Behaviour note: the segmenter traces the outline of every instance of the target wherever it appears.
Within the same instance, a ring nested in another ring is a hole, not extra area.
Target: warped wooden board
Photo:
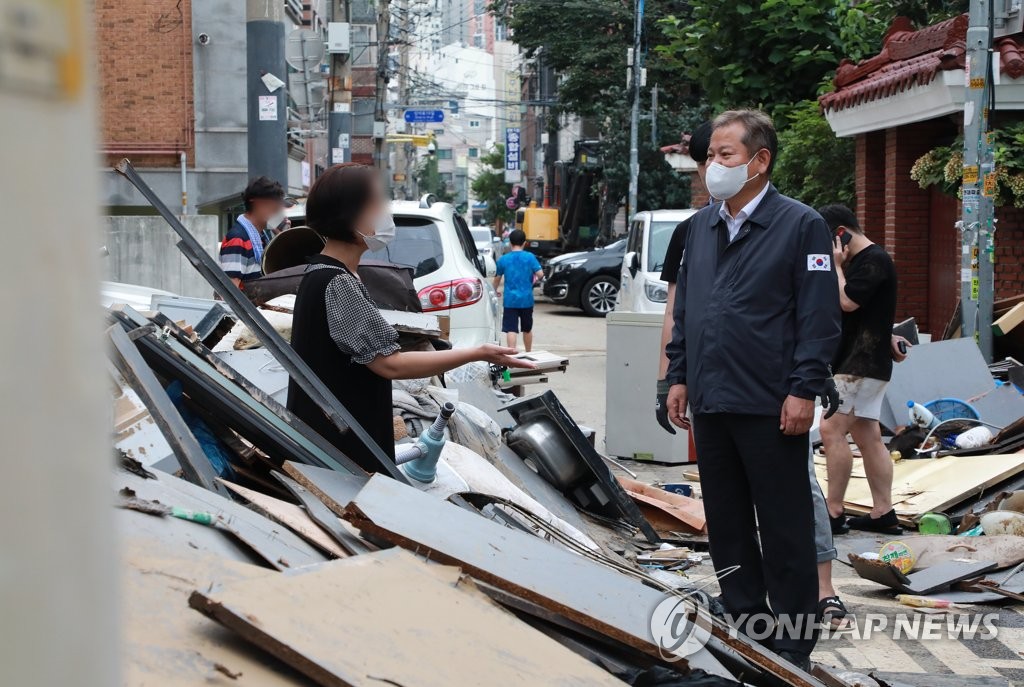
[[[649,511],[653,509],[668,516],[682,525],[684,530],[691,530],[696,533],[706,534],[706,520],[702,501],[657,488],[639,481],[622,476],[616,476],[619,482],[630,496],[640,504],[645,516],[651,518]],[[681,528],[677,525],[670,529],[677,530]]]
[[[992,324],[993,333],[997,336],[1004,336],[1021,324],[1024,320],[1024,303],[1019,303],[1000,317]]]
[[[231,491],[245,499],[255,510],[268,518],[285,526],[322,551],[337,558],[342,558],[349,555],[334,539],[326,534],[301,507],[272,497],[222,479],[217,479]]]
[[[234,536],[240,539],[272,567],[283,569],[321,563],[327,559],[323,554],[287,528],[243,506],[196,485],[157,470],[152,471],[157,479],[146,479],[120,469],[115,472],[112,486],[115,494],[124,487],[132,489],[138,498],[150,501],[157,501],[166,506],[183,508],[199,512],[211,512],[217,519],[217,525],[212,528],[228,536]],[[209,526],[188,522],[191,527],[204,528]]]
[[[904,524],[912,525],[921,515],[930,512],[941,512],[975,496],[982,494],[989,488],[1024,471],[1024,455],[1018,454],[973,456],[950,456],[928,459],[907,459],[894,463],[893,502],[897,515]],[[844,506],[850,513],[865,513],[871,510],[872,500],[866,479],[852,479],[848,485]],[[816,463],[815,471],[822,489],[827,491],[827,478],[825,467]]]
[[[476,589],[457,568],[427,564],[399,548],[333,561],[301,574],[232,581],[209,592],[203,587],[192,594],[188,604],[326,687],[401,685],[429,687],[488,684],[505,685],[623,685],[620,681],[500,608]]]
[[[598,562],[521,531],[516,531],[381,475],[373,475],[346,510],[346,518],[365,533],[446,563],[459,565],[472,576],[660,659],[662,651],[651,633],[651,614],[667,597],[663,593]],[[729,627],[702,615],[712,636],[705,639],[724,653],[738,654],[756,666],[798,687],[819,686],[821,682],[743,637],[732,637]],[[734,679],[705,646],[684,657],[678,664]]]
[[[352,555],[356,555],[377,549],[360,538],[352,526],[339,518],[327,505],[299,483],[287,475],[273,470],[271,475],[289,492],[301,502],[310,518],[314,521],[325,531],[346,551]]]
[[[310,491],[336,514],[340,516],[349,502],[367,482],[364,477],[289,461],[283,465],[284,471],[293,479],[306,489]]]
[[[169,556],[158,541],[125,532],[120,541],[121,559],[119,579],[121,622],[121,684],[126,686],[157,685],[164,687],[193,687],[197,685],[248,687],[295,687],[309,684],[305,678],[284,665],[267,659],[261,652],[240,641],[227,630],[190,610],[186,602],[193,589],[207,587],[212,581],[229,582],[258,579],[279,574],[267,569],[210,555],[197,550],[181,550],[182,557]]]

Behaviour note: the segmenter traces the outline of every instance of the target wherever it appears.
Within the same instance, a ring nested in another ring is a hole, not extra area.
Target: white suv
[[[661,210],[640,212],[635,215],[630,225],[626,249],[621,269],[620,287],[616,311],[664,313],[667,296],[667,284],[660,278],[670,240],[677,225],[695,213],[694,209],[679,210]]]
[[[450,317],[450,339],[454,347],[467,347],[498,342],[500,324],[497,295],[485,276],[482,261],[468,226],[451,204],[430,201],[427,197],[420,201],[391,201],[391,209],[396,226],[396,237],[385,250],[364,253],[364,259],[381,260],[413,269],[414,283],[423,311]]]

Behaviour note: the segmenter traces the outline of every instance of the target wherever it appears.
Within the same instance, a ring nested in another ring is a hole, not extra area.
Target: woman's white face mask
[[[370,251],[380,251],[387,247],[395,237],[396,227],[392,215],[387,211],[383,211],[376,219],[374,225],[374,232],[371,236],[360,232],[367,246]]]

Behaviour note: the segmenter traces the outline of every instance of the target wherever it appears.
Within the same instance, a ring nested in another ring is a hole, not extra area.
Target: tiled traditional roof
[[[909,20],[903,17],[896,18],[883,40],[883,48],[879,54],[855,64],[846,58],[841,62],[834,81],[835,90],[818,98],[821,105],[825,110],[840,110],[897,93],[915,85],[929,84],[940,71],[964,69],[965,63],[968,18],[966,14],[915,31]],[[1024,77],[1024,35],[1018,34],[998,39],[996,43],[1000,56],[1002,73],[1011,78]]]

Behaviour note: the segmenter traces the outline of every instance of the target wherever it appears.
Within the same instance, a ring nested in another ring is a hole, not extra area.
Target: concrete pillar
[[[285,36],[284,3],[264,0],[247,0],[247,22],[246,26],[247,54],[248,177],[266,176],[288,186],[287,99],[286,85],[271,91],[261,78],[268,73],[287,83],[287,67],[284,56]]]
[[[20,80],[0,78],[0,199],[5,210],[4,266],[0,273],[0,292],[6,294],[3,316],[5,336],[0,338],[0,432],[3,439],[4,473],[0,483],[0,636],[0,662],[4,685],[106,687],[119,684],[117,665],[119,651],[116,554],[113,509],[113,456],[109,437],[111,400],[101,337],[105,326],[98,305],[98,262],[101,242],[98,225],[97,119],[88,27],[92,26],[92,3],[81,0],[17,3],[22,21],[18,39],[39,48],[18,53]],[[12,56],[13,46],[0,47],[0,62]]]

